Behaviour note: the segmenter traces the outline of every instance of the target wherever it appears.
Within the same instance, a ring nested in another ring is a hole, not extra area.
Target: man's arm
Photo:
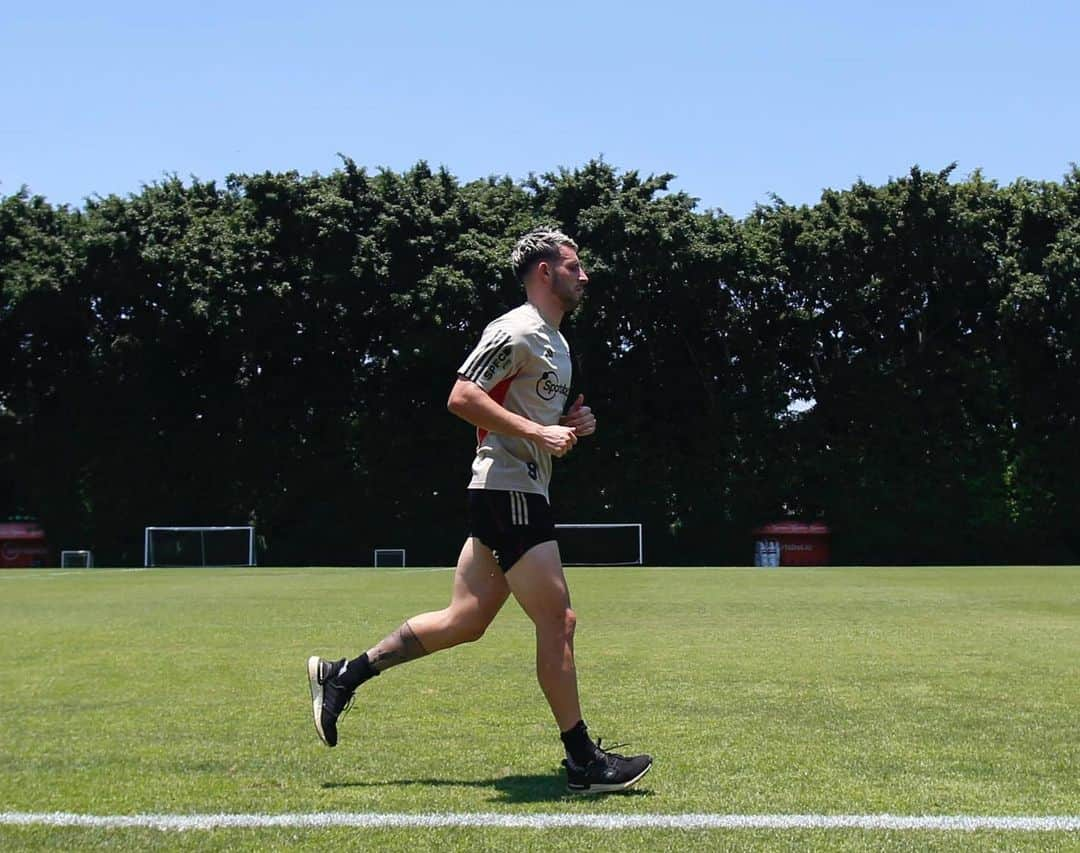
[[[596,430],[596,419],[590,407],[584,405],[584,395],[580,393],[564,417],[560,418],[560,424],[574,429],[577,436],[581,437],[593,434]]]
[[[451,390],[447,405],[449,411],[476,427],[496,434],[527,439],[549,454],[558,457],[564,456],[576,444],[577,436],[574,428],[560,425],[544,426],[509,411],[494,401],[485,391],[472,381],[459,377]]]

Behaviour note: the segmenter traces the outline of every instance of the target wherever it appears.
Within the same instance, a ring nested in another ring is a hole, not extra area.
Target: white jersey
[[[479,343],[457,371],[460,376],[474,382],[506,409],[541,425],[556,425],[561,417],[569,393],[572,365],[568,343],[559,330],[547,323],[533,305],[527,302],[491,322],[485,329]],[[477,447],[469,488],[512,491],[541,494],[548,499],[553,457],[529,440],[500,435],[477,429]]]

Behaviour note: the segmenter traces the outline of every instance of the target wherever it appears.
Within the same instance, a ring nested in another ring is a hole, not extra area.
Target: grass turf
[[[306,569],[20,571],[0,574],[0,811],[68,811],[96,814],[243,812],[326,812],[854,813],[1039,815],[1080,813],[1080,726],[1077,715],[1080,644],[1080,569],[1074,567],[734,570],[568,569],[578,622],[577,654],[583,704],[592,732],[654,753],[657,765],[634,792],[601,800],[564,796],[556,732],[533,676],[531,625],[511,601],[482,641],[395,669],[361,688],[335,751],[321,747],[311,724],[304,665],[307,654],[354,655],[417,611],[444,606],[451,576],[442,571]],[[219,830],[178,835],[146,831],[0,827],[0,847],[281,848],[352,844],[390,849],[437,845],[451,849],[736,847],[849,849],[985,847],[1056,849],[1080,844],[1079,834],[714,831],[709,832],[456,829]]]

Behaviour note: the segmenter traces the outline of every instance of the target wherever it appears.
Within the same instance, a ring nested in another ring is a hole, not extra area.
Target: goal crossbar
[[[380,557],[386,555],[394,555],[400,557],[400,567],[405,567],[406,563],[406,550],[402,548],[374,548],[374,561],[373,565],[377,568],[380,567]]]
[[[568,561],[565,565],[643,565],[643,525],[639,523],[557,523],[554,528],[558,529],[584,530],[593,529],[603,530],[618,529],[636,529],[637,553],[635,560]]]
[[[248,535],[248,560],[246,565],[255,566],[254,533],[254,527],[249,525],[242,525],[238,526],[149,526],[144,529],[144,566],[150,568],[153,564],[152,559],[151,536],[154,531],[171,532],[191,532],[196,533],[219,532],[235,532],[246,531]],[[201,542],[203,565],[206,565],[205,552],[205,542],[204,538]]]

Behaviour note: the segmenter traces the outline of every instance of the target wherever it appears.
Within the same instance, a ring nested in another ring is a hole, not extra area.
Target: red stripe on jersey
[[[515,378],[519,375],[520,371],[500,381],[489,393],[489,396],[497,403],[502,406],[508,393],[510,385]],[[477,428],[477,445],[482,444],[489,431]]]

